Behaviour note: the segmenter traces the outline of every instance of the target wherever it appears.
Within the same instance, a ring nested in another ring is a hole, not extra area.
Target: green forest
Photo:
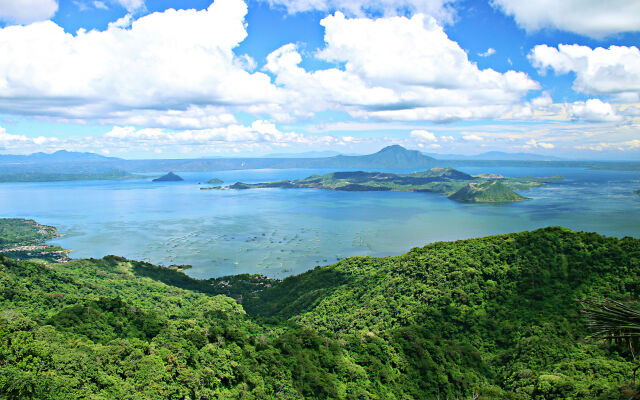
[[[0,398],[13,399],[576,399],[629,399],[636,389],[632,382],[633,370],[638,364],[630,350],[592,337],[579,300],[606,297],[634,305],[640,293],[640,239],[617,239],[555,227],[534,231],[431,244],[395,257],[352,257],[280,281],[253,274],[205,280],[192,279],[182,272],[185,266],[160,267],[115,256],[58,263],[0,258]]]

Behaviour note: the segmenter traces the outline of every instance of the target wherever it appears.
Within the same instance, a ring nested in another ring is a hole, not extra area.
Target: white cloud
[[[624,141],[622,142],[603,142],[584,145],[575,146],[575,148],[581,150],[604,151],[608,150],[627,151],[632,151],[640,148],[640,140],[635,139],[635,140]]]
[[[534,66],[543,72],[550,67],[558,74],[575,73],[576,77],[572,87],[578,91],[591,94],[620,94],[640,92],[640,50],[634,46],[629,47],[623,46],[611,46],[607,49],[599,47],[594,49],[586,46],[576,45],[560,45],[556,48],[545,45],[537,45],[528,56]]]
[[[37,21],[42,21],[53,17],[58,9],[58,4],[56,0],[0,0],[0,20],[12,23],[25,24],[31,23]]]
[[[138,129],[132,126],[116,126],[102,135],[61,139],[53,137],[30,137],[8,133],[0,126],[0,148],[5,153],[27,153],[39,151],[51,152],[62,149],[80,151],[95,151],[100,148],[102,152],[117,153],[136,151],[150,152],[157,150],[169,153],[181,152],[192,155],[220,151],[226,152],[239,150],[263,152],[268,149],[295,146],[311,147],[343,146],[361,140],[347,136],[319,135],[303,134],[291,131],[283,131],[270,121],[258,120],[248,126],[235,124],[220,128],[172,131],[156,128],[146,128]]]
[[[493,48],[488,48],[485,52],[477,54],[481,57],[488,57],[496,53],[496,50]]]
[[[528,0],[491,0],[492,4],[506,14],[514,17],[519,26],[530,32],[537,31],[546,28],[552,28],[576,33],[595,38],[602,38],[609,35],[625,32],[635,32],[640,31],[640,3],[636,0],[610,0],[606,1],[596,0],[538,0],[534,1]]]
[[[108,6],[102,1],[98,0],[94,0],[93,3],[94,7],[98,9],[102,9],[107,10],[108,8]]]
[[[530,140],[526,142],[526,148],[532,148],[530,147],[536,148],[540,147],[541,148],[547,149],[551,149],[555,148],[555,145],[551,143],[545,142],[539,142],[534,139],[530,139]]]
[[[246,4],[240,0],[216,0],[208,9],[200,11],[192,10],[169,10],[144,16],[132,22],[129,29],[130,17],[126,17],[103,31],[80,31],[75,35],[64,32],[63,28],[51,21],[40,22],[25,26],[11,26],[0,30],[0,113],[55,116],[71,119],[108,118],[123,110],[184,110],[195,105],[204,109],[209,106],[268,104],[279,100],[279,92],[265,73],[250,73],[241,66],[247,60],[238,60],[232,51],[247,36],[244,18],[247,12]]]
[[[581,102],[581,101],[570,104],[570,113],[573,118],[590,122],[612,122],[621,121],[622,117],[616,113],[612,106],[609,103],[603,102],[599,99],[590,99],[585,102]]]
[[[228,126],[237,122],[233,114],[228,111],[225,107],[207,106],[192,106],[182,110],[135,110],[117,111],[111,112],[108,117],[97,118],[97,121],[102,124],[126,124],[130,125],[160,128],[165,128],[177,130],[182,129],[199,129]]]
[[[349,19],[339,12],[323,19],[321,23],[325,28],[325,46],[318,54],[318,58],[344,66],[344,68],[333,68],[309,72],[300,67],[302,57],[293,44],[285,45],[268,56],[265,68],[276,76],[276,83],[289,90],[291,104],[303,110],[314,110],[332,108],[346,110],[354,117],[393,120],[427,120],[441,122],[458,120],[496,117],[508,110],[530,90],[540,87],[524,73],[512,71],[500,73],[490,69],[481,70],[469,60],[466,53],[456,42],[449,39],[441,26],[432,18],[419,14],[412,17],[392,17],[375,19],[361,18]]]
[[[468,135],[463,135],[463,139],[466,141],[474,141],[472,142],[482,141],[484,140],[483,137],[473,134],[466,134]]]
[[[124,28],[128,28],[130,27],[133,20],[133,16],[129,13],[113,22],[108,23],[108,29]]]
[[[145,4],[144,0],[114,0],[118,3],[130,13],[145,9]]]
[[[451,22],[455,13],[452,4],[456,0],[380,0],[376,1],[366,0],[268,0],[269,4],[273,6],[284,6],[289,13],[294,13],[310,11],[314,10],[328,12],[340,11],[350,16],[363,16],[370,14],[389,16],[402,15],[408,15],[421,13],[432,16],[440,21],[447,22]]]
[[[410,137],[416,140],[424,142],[437,142],[438,138],[431,132],[424,130],[414,130],[410,132]]]

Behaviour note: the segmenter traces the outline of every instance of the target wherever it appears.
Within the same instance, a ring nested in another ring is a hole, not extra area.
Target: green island
[[[639,194],[640,194],[640,188],[639,190],[635,190],[634,193]]]
[[[259,188],[311,188],[344,191],[392,191],[429,192],[442,194],[455,201],[472,203],[481,202],[512,202],[530,199],[514,192],[514,190],[527,190],[533,187],[542,186],[563,178],[558,176],[550,177],[526,177],[518,178],[487,174],[473,176],[451,168],[433,168],[426,171],[416,172],[409,174],[399,174],[380,172],[353,171],[349,172],[336,172],[323,175],[313,175],[304,179],[250,184],[240,182],[227,186],[203,187],[202,190],[250,189]]]
[[[172,172],[170,172],[160,177],[153,179],[152,178],[152,182],[170,182],[183,181],[184,179],[178,175]]]
[[[122,170],[110,170],[112,171],[100,172],[86,172],[70,173],[48,172],[32,172],[10,173],[0,173],[0,182],[45,182],[68,181],[106,180],[118,180],[139,179],[144,178],[144,176],[130,173]]]
[[[0,253],[12,258],[21,260],[30,259],[34,259],[52,262],[65,262],[69,260],[68,255],[69,251],[58,246],[53,246],[43,243],[52,238],[58,236],[58,231],[55,227],[40,224],[33,220],[18,218],[4,218],[0,220]]]
[[[61,263],[22,261],[0,256],[0,399],[407,399],[628,399],[639,388],[633,382],[634,356],[628,347],[593,339],[579,301],[604,296],[633,305],[640,295],[640,240],[628,237],[620,239],[554,227],[533,231],[430,244],[394,257],[352,257],[280,281],[252,274],[197,281],[181,272],[189,266],[162,267],[114,256]],[[17,244],[16,228],[12,237],[2,237]]]
[[[210,184],[220,184],[224,182],[224,181],[218,178],[212,178],[205,183]]]

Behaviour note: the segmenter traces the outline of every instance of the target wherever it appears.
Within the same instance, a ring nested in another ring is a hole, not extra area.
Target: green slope
[[[99,260],[78,260],[63,264],[44,264],[0,258],[0,398],[105,399],[467,399],[629,399],[621,390],[630,388],[631,372],[635,365],[630,354],[615,347],[583,340],[588,334],[576,298],[603,295],[626,301],[640,296],[640,240],[611,238],[557,228],[427,245],[397,257],[353,257],[279,282],[248,277],[218,281],[199,281],[184,276],[177,268],[165,269],[112,256]],[[225,291],[242,299],[242,306],[229,297],[217,295]]]
[[[486,203],[497,203],[512,202],[526,200],[531,200],[529,198],[522,196],[512,190],[498,180],[486,182],[473,182],[468,184],[447,198],[460,202],[477,203],[481,202]]]

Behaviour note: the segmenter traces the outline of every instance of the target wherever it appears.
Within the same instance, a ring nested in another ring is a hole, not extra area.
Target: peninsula
[[[452,168],[433,168],[428,170],[409,174],[399,174],[380,172],[350,171],[346,172],[336,172],[323,175],[313,175],[304,179],[250,184],[240,182],[226,186],[203,187],[202,190],[213,189],[221,190],[228,189],[285,188],[311,188],[342,191],[390,191],[429,192],[443,194],[456,201],[477,203],[482,202],[511,202],[529,199],[518,194],[513,190],[527,190],[533,187],[539,187],[563,178],[558,176],[550,177],[527,177],[517,178],[494,175],[478,175],[474,176]]]

